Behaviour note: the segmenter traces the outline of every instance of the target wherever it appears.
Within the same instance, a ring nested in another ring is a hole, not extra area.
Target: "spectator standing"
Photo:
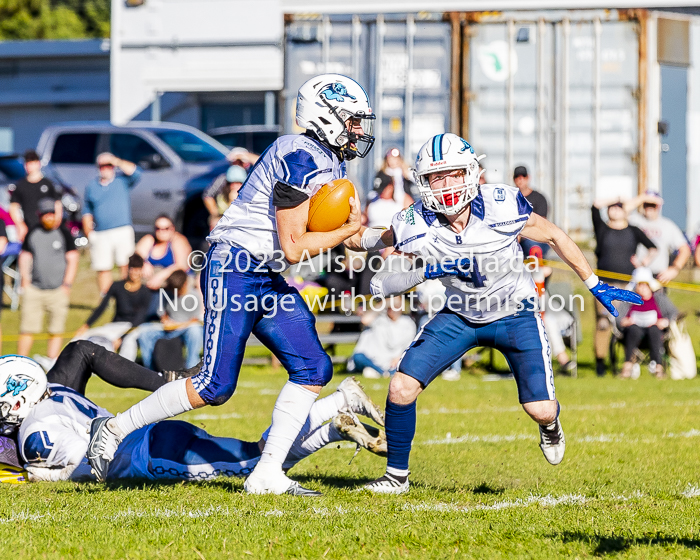
[[[618,198],[605,200],[601,199],[595,201],[591,209],[596,246],[597,268],[601,271],[606,271],[620,274],[631,275],[637,266],[647,266],[655,257],[657,251],[655,245],[642,230],[629,224],[623,202]],[[610,315],[600,303],[596,301],[596,329],[595,340],[596,374],[603,377],[606,372],[605,358],[608,354],[611,332]],[[611,285],[624,288],[626,283],[616,279],[605,277],[604,272],[599,272],[600,278]],[[643,260],[639,260],[636,255],[640,245],[646,248],[647,253]],[[604,222],[600,212],[602,207],[607,207],[608,223]]]
[[[150,369],[153,364],[153,354],[157,340],[164,339],[180,338],[185,342],[186,352],[186,368],[194,367],[199,362],[203,344],[203,309],[200,298],[195,294],[189,294],[188,277],[183,270],[175,270],[168,279],[164,288],[165,292],[169,294],[172,305],[163,297],[163,307],[158,310],[161,321],[159,328],[149,328],[140,334],[138,341],[144,366]]]
[[[663,332],[678,315],[678,311],[668,298],[663,297],[661,290],[661,283],[653,277],[651,270],[647,268],[639,268],[634,271],[629,289],[633,289],[643,298],[643,302],[640,306],[626,304],[620,305],[619,325],[623,330],[623,338],[625,349],[625,360],[620,378],[637,378],[639,373],[639,364],[634,364],[634,354],[644,339],[648,341],[651,360],[649,366],[650,372],[658,378],[664,378],[664,372],[662,359],[663,343]],[[636,375],[632,373],[636,365],[637,370]]]
[[[523,165],[515,167],[513,176],[514,184],[528,201],[532,207],[534,213],[545,218],[548,218],[548,203],[545,196],[530,186],[530,180],[527,168]],[[550,247],[545,243],[539,243],[521,237],[520,242],[525,256],[529,256],[532,247],[537,246],[541,248],[543,257]]]
[[[99,172],[98,176],[87,185],[84,195],[83,229],[90,242],[90,251],[93,270],[97,271],[98,288],[102,297],[106,294],[112,282],[112,270],[115,265],[119,267],[122,279],[126,278],[128,261],[135,248],[135,237],[132,225],[130,189],[136,186],[141,176],[141,170],[133,163],[117,158],[112,153],[102,153],[97,157],[96,162]],[[115,173],[118,168],[122,174]]]
[[[77,272],[79,256],[72,236],[64,225],[55,225],[59,218],[55,210],[55,201],[49,197],[38,201],[38,213],[40,217],[40,224],[32,228],[26,235],[19,259],[19,264],[23,292],[20,310],[20,335],[18,345],[18,354],[29,355],[33,342],[33,335],[42,332],[45,312],[49,314],[48,329],[50,336],[47,354],[50,359],[55,360],[60,352],[69,305],[70,291]]]
[[[218,222],[220,218],[237,196],[240,188],[247,178],[247,173],[245,169],[238,165],[231,165],[225,174],[218,176],[214,181],[203,193],[203,202],[209,213],[209,223],[210,229],[213,229]]]
[[[144,323],[152,300],[152,293],[142,282],[142,271],[144,267],[144,260],[139,254],[134,254],[129,258],[127,279],[115,282],[110,287],[98,306],[94,310],[83,326],[76,332],[75,339],[87,339],[93,336],[103,337],[110,341],[115,352],[119,348],[122,337],[131,329]],[[115,313],[111,322],[96,328],[90,328],[101,317],[112,299],[115,301]],[[136,353],[136,338],[132,342],[134,347],[131,352],[135,359]]]
[[[648,192],[625,203],[626,208],[638,208],[641,204],[641,213],[632,213],[629,219],[630,223],[640,228],[655,245],[658,250],[654,258],[650,261],[649,266],[654,276],[664,285],[675,279],[690,257],[691,251],[684,234],[674,222],[660,215],[663,201],[657,192]],[[645,255],[645,251],[641,249],[638,255],[641,260]],[[673,256],[673,263],[669,262]]]
[[[385,173],[394,179],[394,200],[405,208],[409,206],[413,203],[414,198],[412,194],[415,188],[412,172],[409,165],[405,162],[398,148],[390,148],[386,153],[383,163],[379,173]],[[375,176],[375,190],[377,184]]]
[[[363,377],[370,378],[378,378],[389,375],[397,366],[401,356],[415,336],[417,331],[416,326],[411,318],[403,314],[402,309],[395,308],[392,304],[392,300],[388,300],[388,307],[385,313],[379,314],[361,334],[353,353],[348,362],[348,372],[362,371]]]
[[[54,201],[54,210],[56,217],[56,228],[62,222],[63,210],[60,195],[52,182],[43,175],[39,155],[33,150],[27,150],[24,155],[24,166],[27,173],[26,177],[9,186],[10,196],[10,215],[16,227],[19,241],[23,241],[29,230],[39,225],[38,204],[39,199],[50,199]]]

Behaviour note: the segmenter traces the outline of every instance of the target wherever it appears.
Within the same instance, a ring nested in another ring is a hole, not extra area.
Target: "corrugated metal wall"
[[[469,109],[468,136],[474,147],[488,156],[483,162],[490,182],[511,182],[513,167],[525,164],[530,171],[533,187],[545,194],[550,201],[550,218],[575,237],[584,237],[590,234],[590,206],[595,196],[635,195],[638,183],[638,38],[636,22],[607,20],[595,14],[574,19],[564,14],[518,14],[512,18],[505,15],[469,24]]]
[[[349,169],[350,177],[366,191],[387,149],[398,146],[411,162],[420,147],[431,135],[445,131],[449,126],[450,82],[450,24],[442,20],[442,14],[406,15],[388,15],[289,17],[286,25],[285,52],[284,128],[286,132],[297,131],[294,122],[296,91],[304,81],[321,72],[338,72],[355,78],[366,88],[378,118],[375,149],[365,160],[352,162]]]

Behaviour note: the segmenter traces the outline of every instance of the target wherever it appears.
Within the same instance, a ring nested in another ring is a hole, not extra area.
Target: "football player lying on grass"
[[[148,383],[157,384],[159,375],[88,341],[76,341],[66,347],[47,376],[36,362],[23,356],[7,356],[0,359],[0,430],[6,435],[15,433],[21,462],[29,472],[29,481],[94,480],[85,456],[89,440],[88,428],[93,419],[110,413],[85,397],[85,386],[92,373],[123,386],[138,375]],[[107,473],[110,480],[130,478],[149,479],[209,480],[219,476],[247,476],[257,463],[266,440],[267,430],[256,443],[213,436],[185,421],[163,421],[143,427],[129,435],[120,445]],[[385,454],[386,444],[383,432],[359,422],[355,414],[367,416],[383,426],[383,414],[352,377],[341,382],[336,392],[315,402],[298,439],[294,442],[284,465],[286,470],[332,441],[349,440],[378,454]]]

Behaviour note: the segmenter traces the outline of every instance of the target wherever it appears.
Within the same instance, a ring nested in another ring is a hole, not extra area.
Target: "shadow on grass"
[[[578,531],[580,532],[566,532],[550,535],[551,538],[560,539],[565,543],[578,542],[590,545],[594,555],[600,557],[614,555],[626,552],[633,546],[669,546],[673,545],[685,547],[689,549],[700,549],[700,539],[668,536],[660,534],[654,534],[639,536],[607,535],[592,534]]]
[[[495,487],[491,486],[486,483],[482,483],[470,489],[473,494],[499,495],[505,493],[505,488],[501,487]]]

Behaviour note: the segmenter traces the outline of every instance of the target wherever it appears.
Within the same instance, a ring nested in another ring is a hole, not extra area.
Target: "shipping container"
[[[285,32],[285,88],[283,94],[285,133],[300,132],[294,121],[296,93],[300,85],[315,74],[329,72],[345,74],[359,81],[367,91],[377,117],[375,148],[365,160],[356,160],[349,165],[349,176],[366,193],[386,151],[396,146],[411,164],[421,145],[432,135],[443,132],[449,128],[451,54],[450,25],[440,14],[403,15],[399,14],[375,15],[287,16]]]

